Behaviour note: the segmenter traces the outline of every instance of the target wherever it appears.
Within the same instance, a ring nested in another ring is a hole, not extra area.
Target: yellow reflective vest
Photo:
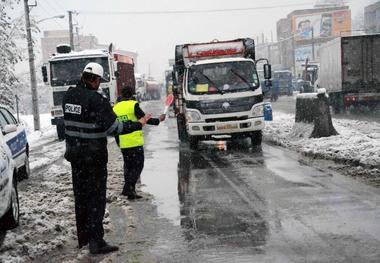
[[[136,117],[134,109],[137,102],[138,101],[132,100],[129,100],[125,101],[121,101],[114,105],[113,110],[115,113],[117,117],[118,121],[122,122],[129,121],[138,121],[138,118]],[[119,146],[121,149],[130,148],[136,147],[145,145],[144,144],[144,139],[142,130],[138,130],[138,131],[123,135],[119,135]]]

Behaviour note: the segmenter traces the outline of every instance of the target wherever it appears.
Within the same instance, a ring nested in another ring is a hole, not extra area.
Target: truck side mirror
[[[264,78],[266,79],[270,79],[272,78],[271,73],[272,72],[271,69],[271,65],[269,64],[265,64],[263,65],[264,73]]]
[[[114,74],[117,79],[120,77],[120,73],[117,71],[115,71]]]
[[[48,81],[47,69],[46,65],[43,65],[42,68],[42,72],[43,80],[46,84]]]

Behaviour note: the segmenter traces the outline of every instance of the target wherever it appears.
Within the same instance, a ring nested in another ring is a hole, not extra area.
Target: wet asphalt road
[[[187,145],[178,143],[175,118],[170,118],[157,127],[145,127],[145,166],[142,176],[141,190],[150,194],[152,198],[131,203],[134,215],[132,232],[125,234],[129,222],[118,219],[119,210],[110,208],[115,231],[111,233],[112,239],[122,242],[127,239],[127,248],[116,257],[114,261],[125,262],[126,257],[132,262],[380,262],[380,228],[378,224],[380,217],[380,193],[379,189],[364,185],[359,182],[331,171],[323,163],[318,167],[309,167],[300,155],[283,148],[266,144],[258,149],[251,148],[248,140],[229,143],[201,143],[199,151],[191,151]],[[143,110],[158,114],[162,109],[161,101],[142,103]]]

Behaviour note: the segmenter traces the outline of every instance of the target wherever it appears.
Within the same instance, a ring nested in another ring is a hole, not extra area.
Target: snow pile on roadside
[[[50,114],[40,114],[40,131],[34,131],[34,124],[33,115],[24,115],[20,116],[21,122],[25,127],[30,148],[30,150],[34,152],[30,156],[29,163],[30,161],[30,168],[32,171],[46,166],[53,163],[59,159],[63,156],[65,150],[65,146],[64,142],[52,143],[57,140],[56,129],[55,125],[51,125],[51,118]]]
[[[52,125],[51,124],[51,117],[49,113],[45,113],[47,114],[40,114],[40,130],[38,131],[34,131],[34,124],[33,115],[21,115],[20,117],[20,121],[25,127],[29,144],[32,146],[36,146],[44,144],[48,141],[56,139],[56,127]]]
[[[53,165],[43,174],[41,178],[27,181],[26,189],[19,191],[20,209],[20,225],[15,229],[8,231],[0,248],[0,262],[29,262],[55,249],[63,246],[68,238],[73,238],[75,229],[74,213],[71,180],[69,165],[67,164],[63,166]]]
[[[313,124],[295,123],[295,119],[293,114],[287,114],[276,112],[272,122],[267,122],[264,132],[264,139],[277,143],[277,144],[292,148],[307,155],[346,163],[352,165],[360,165],[367,168],[375,168],[380,169],[380,124],[376,122],[358,121],[357,120],[333,119],[333,125],[340,135],[321,138],[309,138],[313,128]]]

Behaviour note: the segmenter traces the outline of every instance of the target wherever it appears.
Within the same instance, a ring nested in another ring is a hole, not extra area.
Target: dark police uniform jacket
[[[66,92],[62,103],[64,114],[66,148],[65,157],[69,162],[84,163],[93,163],[106,164],[108,160],[107,143],[107,136],[112,136],[129,133],[137,130],[141,130],[142,126],[140,122],[118,122],[110,104],[107,98],[89,87],[81,81],[76,87],[72,87]]]

